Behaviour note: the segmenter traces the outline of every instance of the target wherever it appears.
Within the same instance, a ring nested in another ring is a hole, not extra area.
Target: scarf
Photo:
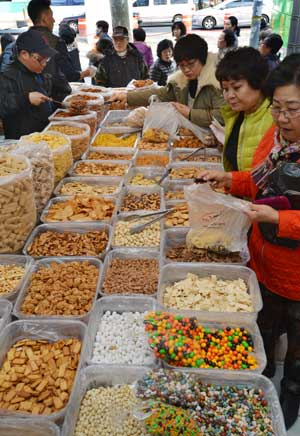
[[[290,162],[300,162],[300,140],[293,143],[291,143],[284,139],[280,133],[279,127],[274,131],[274,146],[271,151],[267,158],[260,164],[252,170],[251,174],[254,182],[258,187],[262,193],[262,195],[269,195],[268,176],[274,171],[279,163],[283,161]]]

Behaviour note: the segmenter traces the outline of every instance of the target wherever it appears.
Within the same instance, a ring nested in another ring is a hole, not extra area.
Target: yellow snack
[[[50,133],[34,133],[30,135],[29,134],[29,139],[36,143],[46,141],[51,150],[54,150],[60,148],[61,146],[66,144],[66,141],[64,137]]]
[[[120,135],[109,134],[105,133],[100,133],[96,138],[93,144],[91,145],[98,147],[133,147],[137,138],[137,134],[133,134],[128,136],[124,138],[120,138]]]
[[[130,185],[141,186],[156,185],[160,178],[161,177],[157,177],[149,178],[145,177],[142,173],[137,173],[130,181]]]

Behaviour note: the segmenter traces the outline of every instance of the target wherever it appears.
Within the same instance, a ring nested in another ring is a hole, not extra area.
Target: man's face
[[[22,49],[19,55],[19,61],[26,66],[27,69],[34,73],[39,74],[43,71],[49,59],[43,57],[37,53],[31,53],[27,51],[23,50]]]
[[[128,44],[128,37],[118,36],[117,37],[113,37],[113,42],[114,48],[117,53],[120,53],[126,51]]]

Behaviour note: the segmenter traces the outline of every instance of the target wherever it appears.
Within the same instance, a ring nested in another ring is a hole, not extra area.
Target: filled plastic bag
[[[20,251],[36,223],[36,208],[34,198],[34,194],[31,165],[29,159],[20,155],[16,156],[6,153],[0,153],[0,220],[1,224],[0,237],[0,253],[16,253]]]
[[[97,120],[98,124],[101,122],[105,114],[106,109],[104,105],[104,98],[102,95],[94,93],[81,92],[76,94],[72,94],[66,97],[64,101],[66,103],[71,103],[74,105],[82,106],[87,109],[91,111],[95,111],[97,114]]]
[[[194,124],[179,113],[171,103],[152,103],[149,107],[148,111],[146,115],[144,123],[143,132],[151,128],[161,129],[168,133],[173,140],[178,139],[176,135],[177,131],[181,128],[186,128],[193,132],[193,134],[205,144],[210,145],[210,141],[208,144],[208,137],[211,137],[211,133],[210,129],[206,128],[202,128]]]
[[[212,189],[208,183],[203,184],[195,184],[184,187],[185,198],[188,203],[189,211],[189,219],[192,229],[188,232],[186,242],[188,248],[195,249],[206,249],[221,253],[232,252],[243,252],[247,247],[247,235],[250,225],[250,221],[245,212],[250,209],[250,203],[231,196],[216,192]]]
[[[126,122],[130,127],[134,127],[141,128],[143,127],[146,115],[147,115],[148,109],[144,107],[139,107],[133,110],[132,110],[128,116],[124,118],[124,122]]]
[[[85,111],[84,110],[82,114],[75,115],[71,112],[67,110],[63,109],[57,109],[49,118],[49,122],[56,121],[69,121],[88,124],[90,128],[90,138],[92,139],[96,132],[97,126],[97,113],[94,111]]]

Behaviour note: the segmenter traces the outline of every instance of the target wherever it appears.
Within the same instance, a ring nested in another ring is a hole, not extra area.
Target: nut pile
[[[128,169],[128,165],[115,164],[111,163],[104,163],[89,161],[83,161],[78,163],[75,168],[74,171],[75,174],[84,176],[88,175],[93,176],[124,176]]]
[[[135,164],[137,166],[161,166],[165,167],[169,162],[169,157],[164,155],[161,155],[153,153],[154,154],[142,155],[138,154]]]
[[[242,259],[240,253],[233,252],[226,254],[218,253],[204,248],[204,249],[189,248],[185,245],[179,245],[173,248],[169,248],[166,253],[166,259],[177,262],[204,262],[211,263],[209,262],[226,263],[241,263]]]
[[[116,258],[111,261],[105,276],[105,279],[102,286],[102,292],[106,294],[140,294],[153,295],[157,290],[159,271],[157,259],[142,259],[144,258],[134,259],[130,258],[126,259]]]
[[[226,280],[220,279],[213,275],[206,277],[199,277],[193,273],[188,273],[185,279],[174,283],[175,284],[166,287],[163,296],[163,303],[167,308],[185,309],[220,312],[249,312],[253,311],[253,304],[245,282],[241,279],[233,280]]]
[[[133,156],[133,154],[132,153],[128,154],[121,154],[117,153],[115,154],[111,153],[107,153],[95,151],[90,151],[87,157],[87,159],[102,160],[131,160]]]
[[[71,123],[67,123],[65,124],[50,124],[47,130],[52,131],[57,131],[66,135],[70,137],[71,143],[72,153],[74,160],[78,160],[87,149],[88,149],[90,140],[90,131],[85,124]]]
[[[37,271],[32,273],[30,278],[30,282],[26,290],[26,294],[21,307],[21,312],[27,315],[72,316],[82,316],[89,312],[92,306],[95,295],[99,273],[97,266],[91,264],[87,261],[81,262],[56,263],[54,262],[47,266],[40,267]]]
[[[0,220],[1,224],[0,235],[0,253],[17,253],[23,246],[27,237],[34,227],[36,220],[36,210],[34,198],[33,182],[30,174],[30,170],[24,157],[18,156],[12,156],[4,154],[0,156],[0,180],[1,184],[0,191]]]
[[[220,163],[222,159],[221,156],[222,155],[213,155],[203,154],[197,153],[197,154],[189,158],[188,157],[188,161],[195,162],[207,162]],[[174,162],[179,161],[183,158],[186,153],[184,154],[180,153],[179,155],[175,156]]]
[[[166,151],[168,148],[168,143],[166,142],[150,142],[143,138],[138,144],[138,146],[139,150],[143,150],[148,151],[146,150],[157,151]]]
[[[80,195],[78,195],[71,199],[54,203],[50,206],[44,217],[44,222],[73,221],[109,221],[113,214],[115,205],[112,201],[104,198]]]
[[[139,233],[131,234],[130,229],[135,226],[142,224],[149,221],[148,219],[140,219],[140,220],[132,222],[123,221],[121,220],[117,222],[115,228],[113,244],[114,246],[137,247],[156,247],[160,245],[160,223],[158,222],[152,224]]]
[[[70,182],[64,183],[61,187],[59,194],[62,195],[72,195],[81,194],[96,195],[103,194],[110,195],[115,193],[118,188],[118,185],[112,186],[106,185],[102,185],[91,182],[81,182],[74,181]]]
[[[111,387],[101,387],[88,390],[85,395],[81,404],[80,410],[74,434],[76,436],[140,436],[144,436],[143,425],[141,422],[134,418],[131,412],[135,404],[135,399],[133,391],[131,387],[126,385]]]
[[[73,232],[60,232],[52,230],[49,230],[38,235],[28,247],[27,250],[28,254],[35,257],[60,256],[97,256],[105,250],[108,242],[108,235],[106,231],[86,231],[85,233]]]
[[[0,371],[0,408],[5,410],[42,415],[49,415],[59,411],[65,407],[68,401],[72,388],[79,360],[81,348],[81,342],[77,339],[62,339],[55,342],[50,342],[46,340],[40,340],[22,339],[14,344],[9,350]]]
[[[140,210],[151,210],[155,211],[160,209],[160,193],[144,193],[142,194],[128,194],[123,197],[121,208],[121,212],[124,212]]]
[[[145,186],[156,185],[160,178],[159,176],[155,177],[150,177],[152,176],[147,177],[147,176],[141,173],[137,173],[130,181],[130,184],[136,186]]]
[[[165,218],[165,226],[169,227],[178,226],[189,226],[189,213],[188,206],[186,203],[182,203],[177,205],[175,205],[171,207],[175,210],[174,211],[168,214]]]
[[[100,133],[95,139],[95,140],[92,145],[95,147],[134,147],[136,139],[137,139],[137,134],[132,134],[123,138],[122,139],[122,135],[117,135],[105,133]]]
[[[189,167],[180,167],[178,168],[172,168],[170,173],[169,175],[170,179],[189,179],[200,178],[202,173],[205,171],[205,168]]]
[[[144,326],[144,318],[147,313],[131,312],[127,312],[119,313],[107,311],[103,315],[100,321],[97,332],[94,344],[92,360],[92,364],[109,364],[132,365],[148,365],[154,362],[153,355],[148,343],[148,338]]]
[[[3,296],[15,290],[15,289],[18,285],[24,276],[25,272],[25,270],[24,266],[13,264],[4,264],[0,265],[0,295]]]
[[[178,140],[175,141],[173,145],[174,148],[205,148],[205,144],[202,143],[197,137],[193,136],[189,136],[187,137],[183,137]]]

